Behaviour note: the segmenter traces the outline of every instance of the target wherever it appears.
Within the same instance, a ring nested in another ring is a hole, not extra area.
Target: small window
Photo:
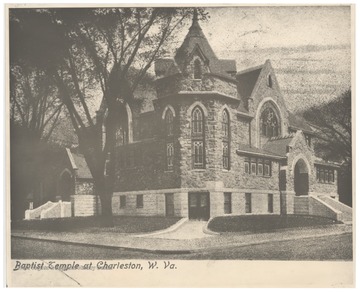
[[[200,79],[202,78],[202,74],[201,61],[198,59],[197,58],[194,62],[194,79]]]
[[[328,171],[326,168],[324,172],[325,174],[324,175],[324,179],[325,183],[328,183],[329,181]]]
[[[268,211],[269,213],[273,213],[273,194],[268,194]]]
[[[245,161],[244,164],[244,170],[246,174],[249,174],[250,172],[250,165],[249,161]]]
[[[173,168],[174,149],[174,144],[172,143],[167,143],[167,162],[166,167],[167,165],[167,170],[172,170]]]
[[[329,180],[330,182],[334,182],[334,170],[329,170]]]
[[[231,214],[232,212],[232,206],[231,193],[226,192],[225,194],[224,192],[224,214]]]
[[[120,207],[121,209],[126,207],[126,196],[125,195],[121,195],[120,198]]]
[[[273,83],[271,75],[269,73],[267,80],[267,86],[271,88],[273,87]]]
[[[259,176],[263,176],[263,161],[262,159],[258,159],[257,172],[257,173]]]
[[[228,138],[229,136],[229,123],[230,125],[229,119],[229,115],[227,111],[228,110],[224,110],[222,116],[222,134],[223,138]]]
[[[257,167],[256,162],[253,162],[252,160],[251,165],[251,174],[255,174],[256,176],[257,171]]]
[[[229,145],[227,141],[224,141],[223,144],[223,168],[227,170],[231,169],[230,168],[229,153]]]
[[[143,195],[137,195],[136,198],[136,208],[143,208]]]
[[[264,176],[271,176],[271,161],[267,160],[265,160],[264,163]]]
[[[324,169],[320,169],[320,180],[318,181],[323,182],[324,182]]]
[[[251,213],[252,211],[251,193],[245,193],[245,213]]]

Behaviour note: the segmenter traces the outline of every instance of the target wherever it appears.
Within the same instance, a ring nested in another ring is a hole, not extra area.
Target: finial
[[[197,23],[198,21],[198,13],[197,8],[194,8],[193,15],[193,24]]]

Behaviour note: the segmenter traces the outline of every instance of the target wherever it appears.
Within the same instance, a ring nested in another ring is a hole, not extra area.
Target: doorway
[[[188,194],[189,212],[189,219],[198,220],[208,220],[210,217],[210,203],[209,192],[192,192]]]
[[[296,196],[308,196],[309,190],[309,177],[307,165],[303,159],[299,159],[296,164],[295,166],[294,173],[294,189]]]
[[[74,194],[75,185],[74,187],[74,179],[72,176],[71,172],[67,169],[66,169],[61,173],[58,186],[58,197],[61,198],[62,201],[70,201],[70,197]]]
[[[165,196],[165,213],[167,217],[173,217],[174,215],[174,194],[172,193],[166,193]]]

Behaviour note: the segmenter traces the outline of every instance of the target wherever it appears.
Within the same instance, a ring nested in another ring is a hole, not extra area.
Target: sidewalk
[[[217,235],[206,236],[199,238],[188,239],[188,238],[176,235],[176,231],[172,231],[168,236],[149,236],[141,237],[138,235],[122,234],[111,232],[81,233],[82,232],[47,232],[27,230],[13,230],[10,236],[15,237],[27,238],[58,242],[110,248],[121,248],[131,250],[135,250],[153,253],[168,254],[172,253],[177,254],[196,252],[197,250],[224,248],[224,247],[253,245],[262,243],[279,241],[294,240],[303,238],[318,237],[350,233],[352,232],[352,225],[338,224],[340,225],[331,225],[301,228],[286,229],[260,233],[251,233],[247,232],[237,233],[228,233]]]

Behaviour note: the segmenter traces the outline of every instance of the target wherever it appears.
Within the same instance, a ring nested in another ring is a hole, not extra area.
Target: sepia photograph
[[[264,287],[352,287],[354,283],[354,244],[352,106],[354,63],[354,5],[238,5],[148,6],[122,5],[7,5],[6,9],[7,19],[7,111],[9,160],[7,173],[10,184],[8,190],[8,285],[26,287]],[[263,271],[264,276],[249,279],[239,276],[243,272]],[[271,272],[280,274],[271,280]]]

